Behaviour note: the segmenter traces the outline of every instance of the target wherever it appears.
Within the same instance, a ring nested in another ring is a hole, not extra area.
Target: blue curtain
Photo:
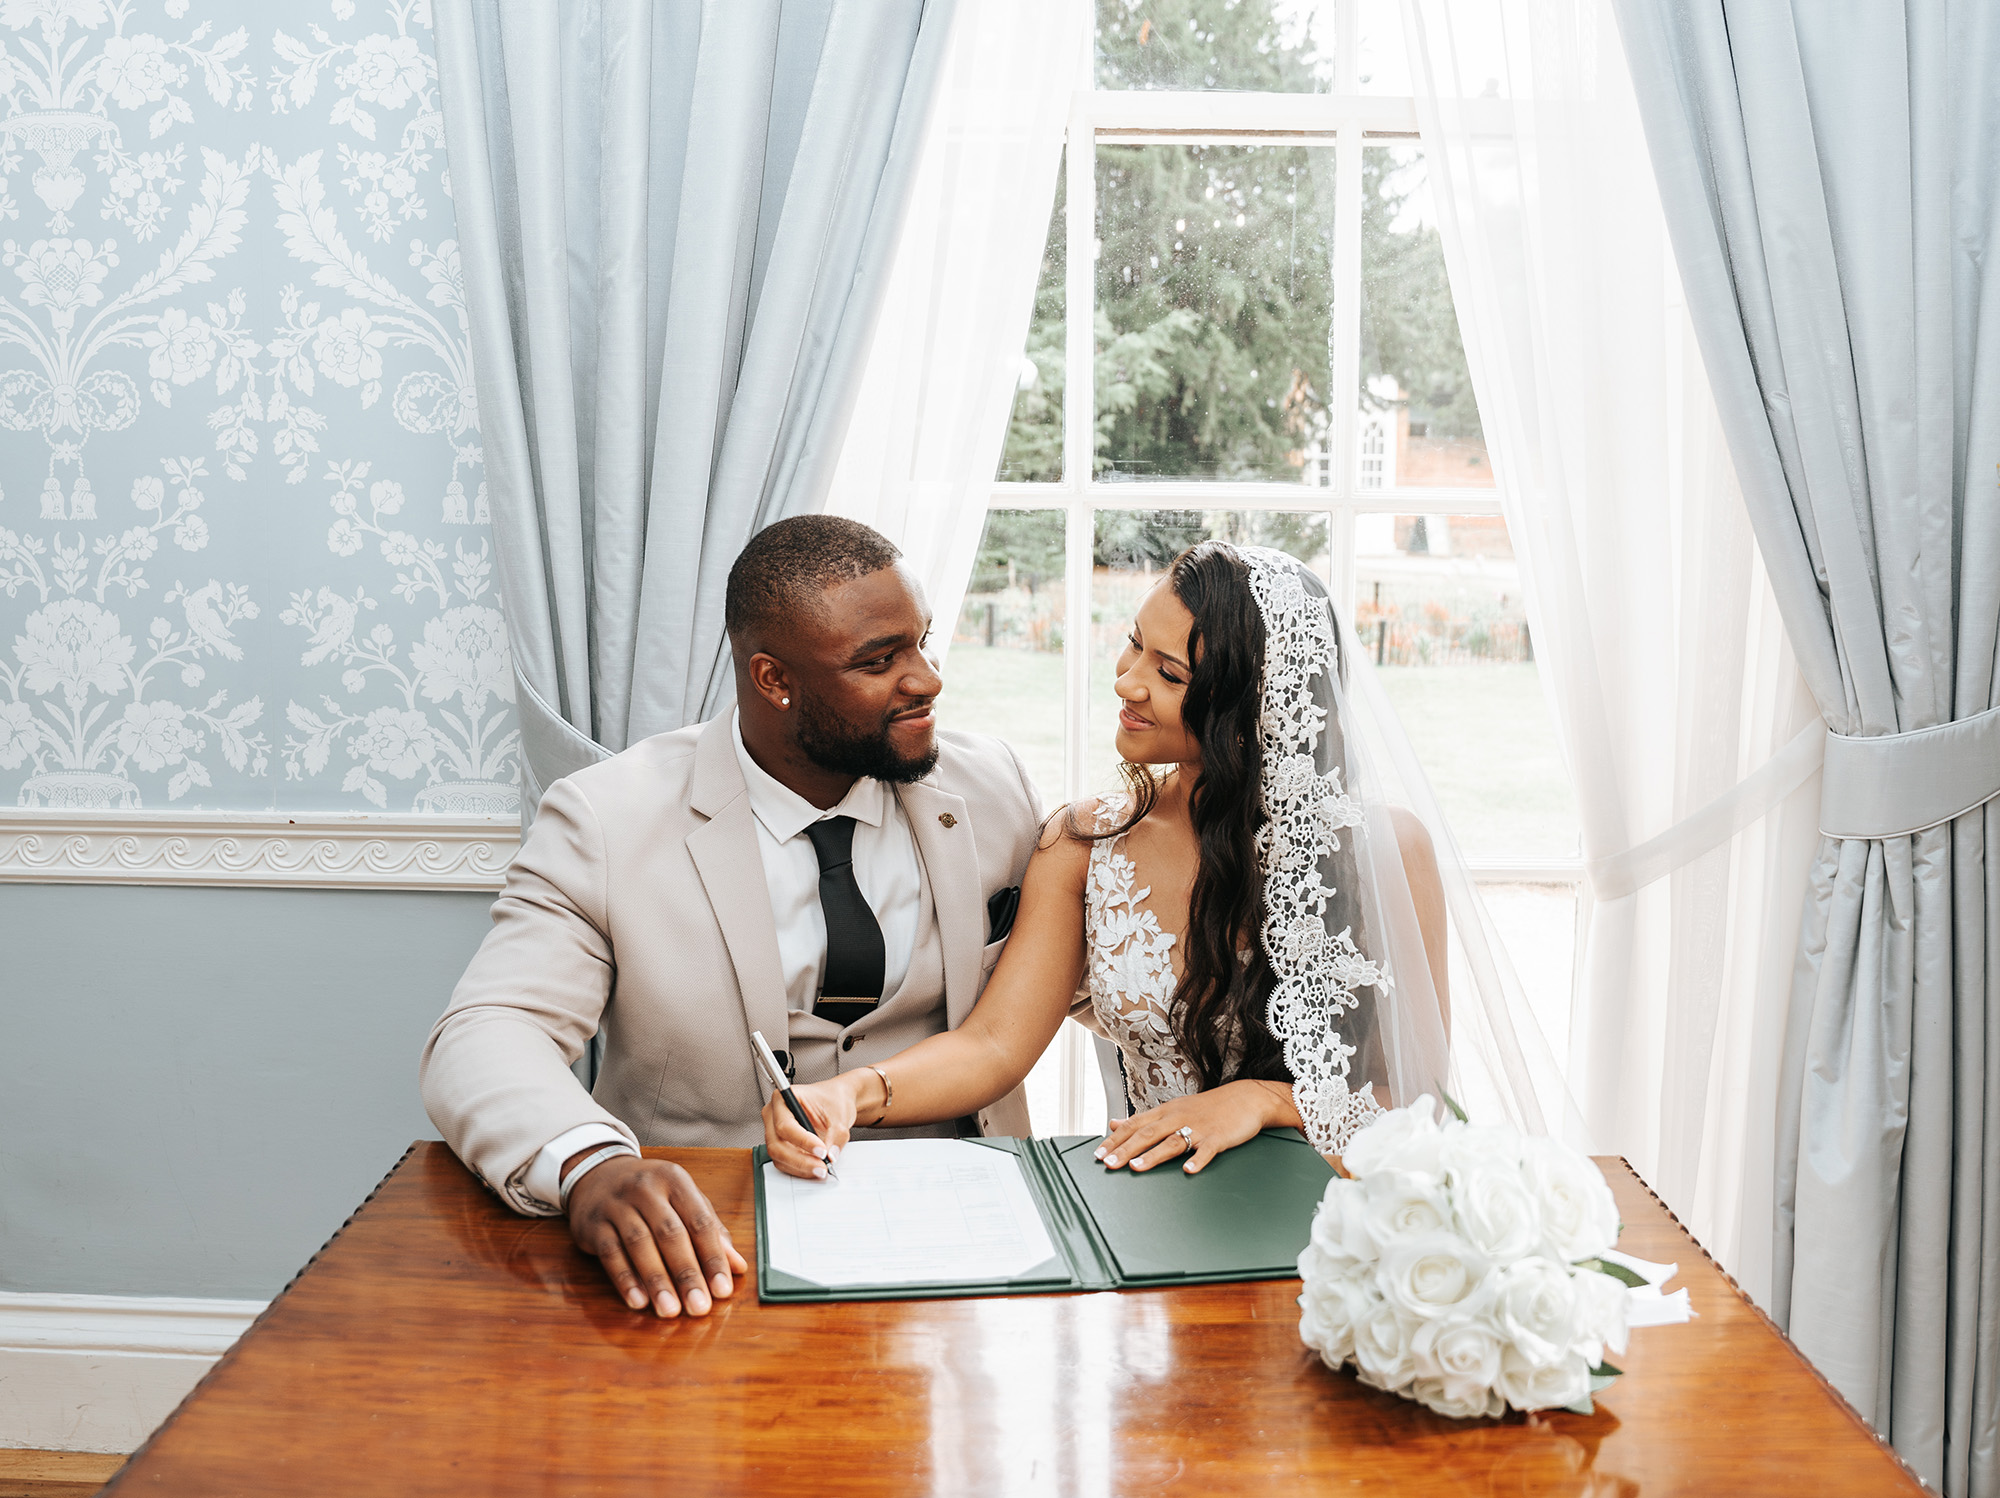
[[[2000,655],[2000,235],[2000,9],[1988,1],[1618,0],[1619,17],[1682,278],[1753,523],[1797,656],[1828,725],[1821,831],[1789,1001],[1780,1101],[1774,1311],[1799,1345],[1927,1481],[1953,1495],[2000,1494],[2000,867]]]
[[[437,0],[437,51],[500,582],[516,674],[526,770],[526,816],[551,782],[646,736],[712,717],[732,699],[722,608],[727,569],[750,535],[778,518],[821,508],[846,425],[947,41],[954,0]]]

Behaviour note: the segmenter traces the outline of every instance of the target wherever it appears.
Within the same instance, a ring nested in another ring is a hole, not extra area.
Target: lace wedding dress
[[[1125,833],[1092,844],[1085,890],[1086,983],[1096,1022],[1121,1053],[1128,1097],[1133,1111],[1142,1111],[1200,1090],[1197,1076],[1182,1054],[1169,1026],[1169,1011],[1178,979],[1172,958],[1177,937],[1163,929],[1155,913],[1146,904],[1152,888],[1139,885],[1137,869],[1125,849]],[[1121,824],[1129,813],[1129,798],[1121,793],[1099,800],[1093,830],[1102,834]]]

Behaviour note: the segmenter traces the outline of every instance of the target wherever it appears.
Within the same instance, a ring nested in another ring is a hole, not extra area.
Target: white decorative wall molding
[[[519,822],[513,816],[443,817],[408,814],[288,815],[281,813],[167,812],[81,812],[39,808],[0,808],[0,882],[141,884],[340,889],[408,889],[497,891],[519,841]]]
[[[264,1301],[9,1293],[0,1291],[0,1447],[126,1453],[136,1448],[264,1309]]]

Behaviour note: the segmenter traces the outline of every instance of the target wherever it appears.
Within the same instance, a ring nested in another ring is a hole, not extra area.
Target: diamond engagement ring
[[[1182,1126],[1177,1131],[1188,1149],[1193,1149],[1194,1143],[1191,1128],[1187,1126]]]

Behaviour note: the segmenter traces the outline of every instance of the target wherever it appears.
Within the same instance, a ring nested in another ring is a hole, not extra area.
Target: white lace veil
[[[1265,824],[1258,835],[1264,890],[1263,948],[1275,976],[1267,1023],[1282,1046],[1304,1130],[1319,1150],[1335,1154],[1379,1108],[1448,1094],[1477,1119],[1581,1140],[1581,1121],[1542,1025],[1516,980],[1421,769],[1365,657],[1316,575],[1290,555],[1260,547],[1239,547],[1267,634],[1259,730]],[[1435,979],[1398,831],[1401,820],[1415,861],[1434,856],[1445,899],[1448,934]]]

